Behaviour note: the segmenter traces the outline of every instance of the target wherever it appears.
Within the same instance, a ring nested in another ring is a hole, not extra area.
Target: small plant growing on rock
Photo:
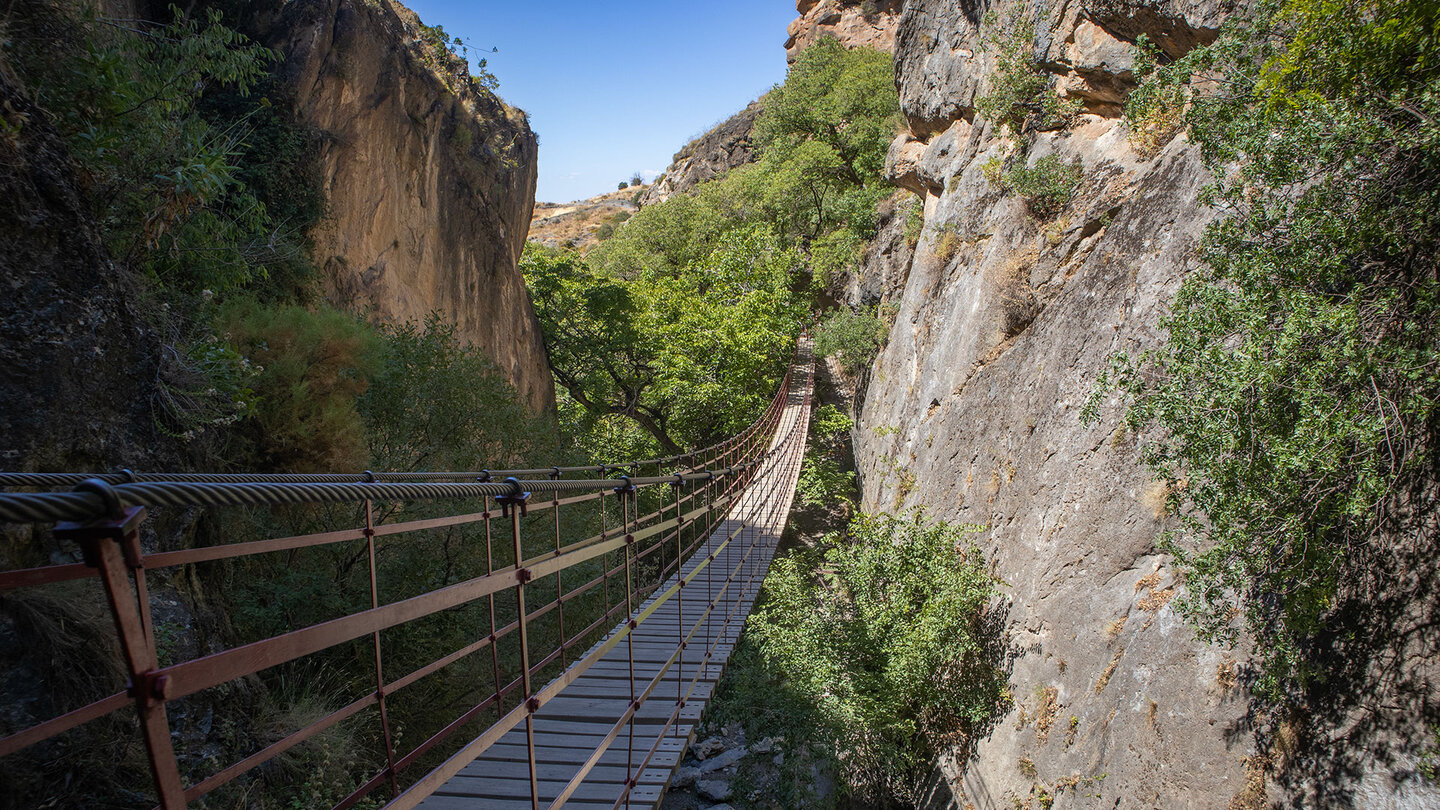
[[[1080,109],[1080,100],[1063,100],[1053,91],[1050,77],[1041,67],[1034,55],[1034,24],[1022,19],[1018,7],[1002,21],[994,11],[987,12],[982,24],[986,42],[994,54],[996,68],[990,77],[990,92],[976,102],[976,108],[985,118],[1008,127],[1013,135],[1020,135],[1029,124],[1040,130],[1056,129],[1066,127]]]
[[[1171,71],[1159,71],[1158,66],[1161,53],[1144,33],[1137,38],[1134,50],[1135,75],[1141,81],[1127,99],[1124,108],[1124,116],[1129,132],[1129,140],[1133,148],[1144,157],[1151,157],[1184,126],[1185,105],[1188,99],[1187,78],[1183,73]]]
[[[919,199],[912,199],[905,209],[905,239],[907,246],[913,249],[919,240],[924,226],[924,205]]]
[[[1068,163],[1056,155],[1045,155],[1032,165],[1018,164],[1004,173],[1003,185],[1025,199],[1032,214],[1041,219],[1048,219],[1056,215],[1069,203],[1080,183],[1083,171],[1078,161]]]

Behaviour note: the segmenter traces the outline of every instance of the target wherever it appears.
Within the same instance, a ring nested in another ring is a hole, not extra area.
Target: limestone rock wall
[[[764,105],[763,96],[687,145],[674,155],[670,166],[646,191],[639,202],[642,206],[660,202],[676,194],[685,192],[734,168],[751,162],[754,158],[751,136],[757,118]]]
[[[82,183],[61,137],[0,56],[0,115],[11,133],[0,140],[0,238],[5,246],[0,258],[0,418],[0,470],[101,470],[121,461],[136,468],[173,466],[178,458],[176,442],[156,430],[153,410],[163,358],[162,340],[134,303],[137,290],[123,269],[110,260],[92,213],[82,196]],[[5,531],[23,535],[25,530],[11,525]]]
[[[906,275],[887,265],[868,271],[892,283],[870,284],[896,314],[888,342],[867,375],[854,439],[866,510],[924,508],[930,516],[984,526],[977,537],[1006,584],[1013,706],[963,760],[946,759],[934,804],[973,807],[1054,806],[1225,808],[1236,796],[1257,798],[1246,766],[1255,749],[1245,721],[1248,703],[1235,684],[1235,653],[1198,642],[1174,609],[1175,575],[1156,543],[1170,519],[1113,401],[1096,425],[1084,425],[1079,414],[1111,352],[1154,346],[1164,305],[1195,260],[1195,248],[1213,214],[1196,200],[1208,177],[1193,146],[1179,136],[1148,158],[1131,148],[1117,107],[1131,86],[1128,43],[1142,31],[1180,51],[1214,36],[1224,10],[1215,3],[1134,2],[1123,15],[1112,2],[1025,3],[1021,12],[1035,20],[1037,58],[1062,92],[1086,104],[1071,128],[1036,134],[1029,161],[1051,154],[1081,162],[1085,176],[1073,202],[1051,221],[1033,217],[1024,201],[988,180],[982,166],[1017,146],[975,111],[975,100],[988,92],[991,63],[981,43],[982,5],[956,0],[909,0],[900,16],[896,40],[897,82],[909,128],[892,146],[888,170],[896,181],[924,198],[925,226]]]
[[[827,36],[834,37],[847,47],[867,46],[886,51],[894,49],[896,27],[904,0],[796,0],[797,11],[800,16],[788,26],[785,46],[788,59],[793,62],[800,52],[821,38]]]
[[[523,113],[470,81],[467,65],[438,48],[413,12],[389,0],[295,0],[277,14],[271,39],[285,57],[283,73],[301,120],[322,132],[322,174],[329,212],[313,234],[316,262],[324,268],[328,294],[334,302],[368,312],[381,321],[421,320],[434,310],[456,325],[459,336],[482,348],[504,371],[533,410],[554,408],[554,391],[537,320],[517,266],[532,216],[537,170],[537,141]]]

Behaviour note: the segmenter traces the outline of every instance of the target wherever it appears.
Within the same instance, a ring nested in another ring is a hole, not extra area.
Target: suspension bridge
[[[653,808],[659,805],[748,616],[786,523],[804,450],[813,384],[813,359],[808,341],[801,340],[796,359],[765,413],[744,431],[714,446],[672,457],[594,466],[452,473],[276,474],[0,473],[0,498],[0,524],[53,525],[53,541],[78,559],[0,572],[0,597],[78,582],[99,590],[113,623],[127,678],[105,696],[55,695],[55,715],[21,728],[0,727],[0,758],[40,755],[87,725],[132,709],[153,782],[154,807],[175,810],[243,784],[300,746],[343,724],[367,724],[378,743],[377,766],[335,809],[387,800],[386,808]],[[355,611],[178,661],[157,636],[152,579],[195,567],[305,553],[339,548],[368,568],[368,591]],[[186,740],[173,729],[169,709],[278,667],[292,667],[339,649],[364,651],[370,685],[346,703],[276,739],[257,740],[239,760],[218,764],[181,749]],[[357,516],[354,526],[162,551],[145,532],[147,516],[191,511],[262,510],[300,514],[339,508]],[[417,594],[385,581],[385,554],[437,534],[468,545],[476,570],[455,573]],[[467,701],[442,726],[409,745],[391,717],[408,689],[446,677],[464,684]],[[472,628],[468,641],[400,674],[387,661],[387,640],[399,631],[439,620]]]

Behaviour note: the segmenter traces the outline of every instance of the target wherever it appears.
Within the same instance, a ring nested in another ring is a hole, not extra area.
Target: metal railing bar
[[[214,774],[185,790],[186,801],[195,801],[232,781],[245,773],[323,731],[353,716],[363,709],[379,704],[377,696],[371,692],[301,729]]]
[[[71,711],[41,723],[28,729],[0,739],[0,757],[4,757],[37,743],[63,733],[81,725],[133,704],[133,700],[127,692],[120,692]]]

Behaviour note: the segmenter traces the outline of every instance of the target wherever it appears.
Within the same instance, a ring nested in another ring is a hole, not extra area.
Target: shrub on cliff
[[[832,536],[822,560],[815,552],[791,554],[776,561],[766,582],[764,599],[748,621],[744,645],[753,644],[753,660],[735,694],[719,696],[721,711],[741,705],[754,734],[784,733],[788,750],[800,752],[807,743],[819,742],[837,758],[832,762],[849,797],[870,806],[916,802],[935,753],[958,738],[980,736],[1006,702],[1005,686],[988,617],[999,583],[989,572],[982,553],[965,539],[973,527],[867,514],[856,519],[843,535]]]
[[[994,60],[995,70],[989,77],[989,93],[976,101],[976,109],[985,118],[1008,127],[1013,136],[1019,137],[1029,125],[1039,129],[1051,129],[1066,126],[1079,110],[1080,102],[1062,100],[1052,87],[1052,79],[1040,66],[1035,56],[1035,23],[1023,18],[1024,6],[1016,3],[1003,20],[994,10],[986,12],[982,25],[984,41]]]
[[[854,312],[844,307],[833,312],[814,329],[815,351],[819,356],[835,358],[848,373],[855,374],[869,366],[889,332],[887,324],[873,312]]]
[[[1172,304],[1166,345],[1139,358],[1118,358],[1113,380],[1131,397],[1130,422],[1163,428],[1145,450],[1151,466],[1171,483],[1186,522],[1170,546],[1182,566],[1188,595],[1182,607],[1207,639],[1234,639],[1241,625],[1257,640],[1257,694],[1273,701],[1290,701],[1354,663],[1348,650],[1377,640],[1365,624],[1375,596],[1396,583],[1395,573],[1433,565],[1437,539],[1425,522],[1436,480],[1434,449],[1440,425],[1440,109],[1440,6],[1426,0],[1270,1],[1228,29],[1217,42],[1147,76],[1152,95],[1183,86],[1190,105],[1186,121],[1218,178],[1211,196],[1229,216],[1210,228],[1203,246],[1204,269],[1187,279]]]

